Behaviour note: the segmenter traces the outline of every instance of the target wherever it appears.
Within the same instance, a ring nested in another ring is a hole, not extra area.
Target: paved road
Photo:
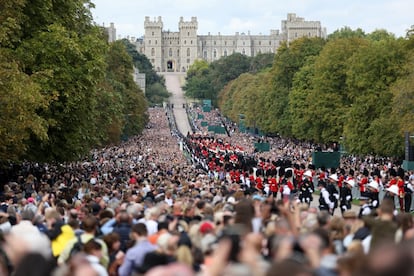
[[[185,73],[160,73],[165,77],[167,90],[173,94],[169,99],[171,104],[174,104],[173,112],[176,119],[177,128],[183,135],[187,135],[187,133],[192,131],[189,123],[185,108],[183,108],[183,104],[187,103],[183,92],[181,87],[184,83],[185,79]],[[314,194],[314,199],[311,206],[318,207],[319,203],[319,196]],[[358,213],[359,211],[359,206],[353,205],[352,210]],[[338,207],[335,211],[335,215],[341,216],[341,212]]]
[[[185,108],[182,106],[187,103],[181,87],[184,83],[185,79],[185,73],[162,73],[166,81],[166,85],[167,89],[172,95],[169,100],[170,104],[173,104],[173,113],[175,117],[178,130],[185,136],[186,136],[188,132],[192,132],[188,119]]]

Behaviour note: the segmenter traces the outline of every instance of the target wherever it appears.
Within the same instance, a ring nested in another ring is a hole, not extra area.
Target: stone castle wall
[[[293,13],[289,13],[286,20],[282,20],[281,25],[281,32],[278,30],[271,30],[269,35],[253,35],[248,32],[247,34],[238,32],[233,35],[210,35],[197,35],[198,26],[197,17],[192,17],[190,21],[184,21],[182,16],[178,23],[179,30],[176,32],[164,31],[162,19],[160,16],[152,21],[149,17],[146,17],[144,22],[145,34],[143,38],[134,40],[138,52],[145,54],[150,61],[157,72],[186,72],[196,59],[202,59],[211,62],[234,53],[241,53],[253,57],[260,53],[275,53],[282,42],[286,41],[288,43],[300,37],[317,37],[326,38],[326,30],[321,25],[320,21],[307,21]]]

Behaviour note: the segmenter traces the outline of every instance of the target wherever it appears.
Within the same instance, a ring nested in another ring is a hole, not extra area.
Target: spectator
[[[144,258],[147,253],[155,251],[158,248],[147,240],[148,232],[145,224],[141,223],[137,223],[132,226],[131,233],[133,240],[135,240],[135,245],[129,249],[127,251],[121,266],[119,267],[118,272],[120,276],[128,276],[132,273],[137,271],[140,272],[144,263]]]
[[[100,239],[96,238],[96,231],[98,228],[98,222],[95,216],[89,215],[83,219],[82,223],[82,227],[85,232],[80,235],[80,239],[83,244],[86,244],[89,240],[94,239],[101,244],[102,249],[102,253],[100,259],[100,263],[107,269],[109,261],[108,250],[105,243]],[[70,257],[72,249],[75,244],[78,240],[76,237],[69,241],[61,253],[58,259],[58,264],[62,264],[68,261]]]

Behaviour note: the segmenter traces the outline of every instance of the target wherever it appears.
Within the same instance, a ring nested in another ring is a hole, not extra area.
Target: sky
[[[287,19],[287,13],[295,13],[297,17],[302,17],[307,21],[320,21],[322,26],[326,28],[328,34],[344,27],[349,27],[354,30],[360,28],[366,33],[370,33],[378,29],[384,29],[394,34],[398,37],[404,37],[407,31],[414,23],[414,0],[408,0],[272,0],[139,0],[91,0],[95,5],[92,14],[96,24],[106,26],[114,22],[118,38],[134,37],[138,38],[144,36],[144,20],[147,15],[152,20],[161,15],[164,29],[174,32],[178,31],[178,23],[181,16],[186,21],[190,21],[192,17],[197,17],[198,25],[198,35],[213,34],[232,35],[237,32],[269,35],[271,30],[281,30],[281,20]]]

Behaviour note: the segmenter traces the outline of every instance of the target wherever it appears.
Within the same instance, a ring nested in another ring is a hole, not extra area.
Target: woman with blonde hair
[[[193,266],[194,261],[192,253],[190,249],[187,245],[180,245],[177,250],[176,253],[176,258],[177,262],[185,264],[190,267],[192,268]]]

